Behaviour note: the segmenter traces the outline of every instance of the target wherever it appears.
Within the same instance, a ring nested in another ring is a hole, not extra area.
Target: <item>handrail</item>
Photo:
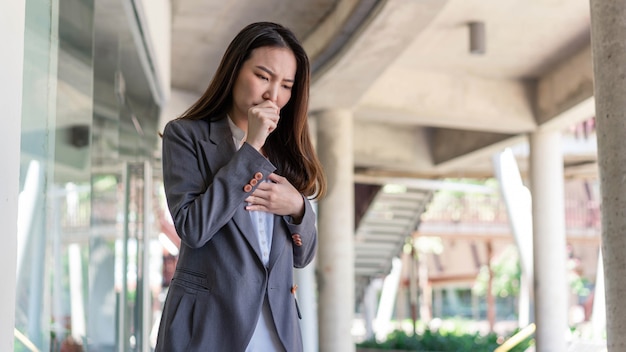
[[[460,223],[470,225],[482,224],[491,226],[496,225],[508,225],[509,221],[505,205],[498,194],[477,194],[471,193],[459,195],[442,193],[437,193],[422,218],[424,224],[447,224],[456,225]],[[598,234],[601,227],[601,213],[599,201],[589,201],[566,195],[564,206],[565,214],[565,225],[567,230],[580,231],[588,230]]]
[[[14,336],[27,348],[32,352],[39,352],[39,350],[32,341],[29,340],[28,337],[21,333],[18,329],[14,328]]]
[[[510,350],[516,346],[534,333],[536,329],[535,323],[531,323],[531,324],[527,326],[511,337],[494,350],[494,352],[506,352]]]

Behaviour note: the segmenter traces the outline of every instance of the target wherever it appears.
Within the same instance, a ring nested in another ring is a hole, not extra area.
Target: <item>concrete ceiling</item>
[[[557,129],[566,131],[576,124],[594,117],[590,42],[590,17],[588,0],[361,0],[319,0],[297,1],[271,0],[172,0],[172,105],[182,111],[204,91],[229,41],[247,23],[262,20],[276,21],[290,27],[303,42],[312,60],[314,69],[311,93],[311,122],[314,127],[316,111],[331,109],[348,109],[355,115],[354,154],[356,176],[373,177],[454,177],[491,176],[491,156],[506,147],[524,144],[528,133],[541,129]],[[586,175],[595,173],[595,145],[565,133],[567,176]],[[486,53],[480,55],[470,54],[468,22],[479,21],[485,24]],[[525,169],[525,153],[519,153],[520,168]],[[577,148],[579,141],[585,148]]]

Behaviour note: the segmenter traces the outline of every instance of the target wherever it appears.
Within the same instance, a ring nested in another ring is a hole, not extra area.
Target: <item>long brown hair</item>
[[[211,82],[204,93],[180,118],[197,120],[202,119],[213,121],[224,117],[233,104],[232,91],[234,83],[244,62],[249,59],[254,49],[267,46],[289,48],[296,58],[297,70],[290,100],[280,111],[280,121],[276,129],[269,135],[263,148],[268,158],[277,168],[277,173],[287,178],[292,185],[307,197],[321,198],[327,191],[326,179],[310,139],[307,118],[310,78],[310,66],[308,58],[301,44],[290,30],[279,24],[268,22],[257,22],[247,26],[238,33],[229,45]]]

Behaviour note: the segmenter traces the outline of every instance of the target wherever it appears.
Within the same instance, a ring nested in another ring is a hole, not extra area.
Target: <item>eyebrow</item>
[[[270,69],[264,66],[258,65],[255,67],[265,72],[273,77],[276,76]],[[294,83],[294,80],[292,79],[283,79],[283,81],[290,82],[290,83]]]

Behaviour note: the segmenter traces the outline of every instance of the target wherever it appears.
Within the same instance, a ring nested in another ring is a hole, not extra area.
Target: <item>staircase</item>
[[[406,242],[419,225],[421,220],[421,215],[425,210],[433,195],[433,191],[428,189],[413,188],[409,186],[404,186],[387,184],[380,188],[373,198],[369,206],[361,218],[356,229],[355,236],[355,294],[356,302],[361,302],[365,289],[372,279],[385,276],[390,273],[392,259],[400,255]]]

